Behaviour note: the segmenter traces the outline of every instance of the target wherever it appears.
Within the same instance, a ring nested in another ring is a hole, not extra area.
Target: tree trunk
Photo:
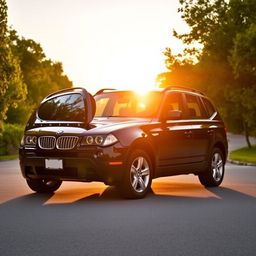
[[[249,136],[248,128],[245,120],[243,120],[243,124],[244,128],[245,136],[248,147],[251,148],[252,147],[251,144]]]

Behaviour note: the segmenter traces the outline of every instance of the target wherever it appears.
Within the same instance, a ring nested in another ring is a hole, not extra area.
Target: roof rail
[[[205,94],[199,90],[192,88],[183,86],[175,85],[171,85],[166,87],[165,86],[164,91],[166,91],[174,89],[183,89],[187,91],[195,92],[205,96]]]
[[[85,88],[81,87],[74,87],[70,88],[66,88],[55,92],[50,94],[44,98],[48,98],[55,95],[66,92],[70,91],[81,90],[87,90]]]
[[[117,90],[113,88],[104,88],[100,90],[95,93],[94,96],[95,96],[102,93],[106,91],[113,90]]]

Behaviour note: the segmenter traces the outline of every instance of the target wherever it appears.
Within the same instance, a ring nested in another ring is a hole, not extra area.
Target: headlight
[[[104,139],[102,136],[96,136],[95,139],[95,143],[99,145],[101,145],[103,143]]]
[[[23,136],[20,143],[20,146],[24,146],[24,136]]]
[[[25,136],[24,139],[24,144],[30,146],[36,146],[37,141],[37,137],[35,136]]]
[[[82,146],[93,145],[104,146],[108,146],[113,144],[117,142],[118,141],[116,137],[114,135],[110,134],[106,136],[104,135],[98,135],[94,136],[90,135],[91,136],[85,136],[82,140],[80,145]]]
[[[118,141],[116,137],[114,135],[110,134],[105,138],[105,139],[102,145],[105,146],[106,146],[116,143]]]
[[[86,144],[91,145],[93,144],[94,140],[92,136],[87,136],[86,139]]]

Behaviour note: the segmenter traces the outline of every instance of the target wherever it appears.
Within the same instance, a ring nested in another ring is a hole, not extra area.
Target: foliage
[[[72,83],[64,73],[61,62],[54,62],[50,59],[47,59],[41,45],[30,39],[26,39],[17,35],[17,31],[7,28],[7,5],[5,0],[0,0],[0,155],[16,153],[24,129],[24,125],[28,119],[33,110],[46,95],[54,91],[65,88],[72,87]]]
[[[256,134],[256,122],[255,124],[256,108],[255,102],[256,94],[256,6],[254,0],[232,0],[228,1],[222,0],[180,0],[181,7],[179,9],[181,16],[190,27],[190,33],[180,34],[174,30],[174,35],[185,43],[187,47],[182,54],[172,56],[171,49],[167,48],[165,52],[166,60],[166,66],[171,71],[159,75],[159,79],[163,87],[170,83],[186,84],[186,85],[200,89],[213,98],[227,124],[230,131],[236,132],[240,132],[244,131],[249,145],[249,134]],[[197,51],[189,46],[195,43],[199,43],[202,47]]]
[[[23,125],[13,124],[4,124],[3,127],[3,131],[1,136],[0,134],[0,155],[5,155],[17,153],[20,142],[23,135],[24,130],[24,126]]]
[[[63,76],[63,70],[61,62],[54,62],[51,60],[46,58],[45,54],[42,48],[39,44],[34,41],[30,39],[20,38],[15,30],[9,31],[9,36],[12,43],[11,45],[12,51],[17,58],[19,59],[24,81],[27,85],[28,93],[27,97],[26,104],[20,104],[17,109],[10,108],[7,114],[8,117],[7,122],[14,123],[23,123],[27,120],[29,115],[32,111],[40,102],[43,98],[52,92],[65,88],[72,87],[72,83],[65,74]]]
[[[0,155],[0,161],[7,160],[11,160],[16,159],[20,156],[18,154],[15,154],[11,155],[2,155],[4,156]]]
[[[24,124],[32,111],[46,95],[54,91],[65,88],[72,87],[72,82],[63,73],[62,64],[46,58],[45,54],[41,46],[33,40],[19,37],[16,31],[8,29],[7,24],[7,6],[5,0],[0,0],[0,120],[6,120],[7,123],[20,123]]]
[[[5,0],[0,0],[0,119],[6,119],[6,113],[10,106],[16,107],[18,103],[24,100],[26,95],[26,86],[22,79],[22,75],[19,64],[19,59],[14,56],[11,49],[10,44],[10,38],[8,37],[7,18],[7,6]]]
[[[256,163],[256,145],[255,145],[250,148],[246,147],[245,147],[231,152],[229,156],[230,159],[239,161],[244,162],[252,163]]]

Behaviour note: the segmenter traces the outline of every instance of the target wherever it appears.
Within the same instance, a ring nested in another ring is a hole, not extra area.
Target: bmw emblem
[[[65,131],[62,130],[60,130],[55,133],[58,135],[59,135],[63,133]]]

